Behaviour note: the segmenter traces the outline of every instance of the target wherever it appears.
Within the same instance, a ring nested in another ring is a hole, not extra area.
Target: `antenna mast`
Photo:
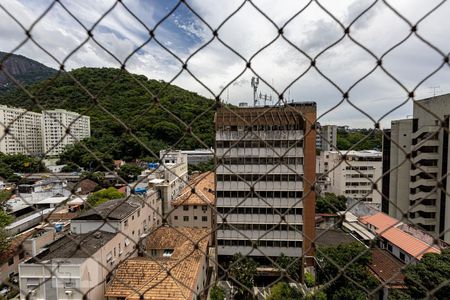
[[[253,95],[254,105],[256,108],[258,100],[257,97],[257,90],[259,83],[259,78],[257,77],[252,77],[251,82],[251,86],[253,89]]]

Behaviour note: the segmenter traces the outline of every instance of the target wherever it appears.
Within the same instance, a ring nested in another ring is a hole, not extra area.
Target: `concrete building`
[[[207,172],[197,176],[188,182],[189,183],[183,190],[179,197],[171,203],[172,207],[172,211],[170,213],[169,221],[172,226],[177,227],[204,228],[213,228],[215,213],[215,174],[212,172]]]
[[[200,163],[206,163],[214,159],[214,150],[212,149],[196,149],[194,150],[182,150],[181,153],[187,155],[187,160],[189,165],[196,165]]]
[[[42,112],[42,121],[43,153],[47,156],[55,156],[61,153],[67,145],[73,144],[90,136],[90,117],[81,115],[77,113],[68,111],[61,109],[57,109],[53,110],[47,110]]]
[[[21,153],[31,155],[37,155],[42,154],[42,133],[41,120],[42,116],[40,113],[30,112],[24,109],[11,107],[0,105],[0,152],[7,154],[14,154]]]
[[[337,125],[319,125],[316,129],[317,134],[316,139],[316,146],[318,150],[325,151],[332,151],[337,150]]]
[[[391,130],[384,132],[390,137],[383,140],[384,165],[383,173],[389,172],[384,179],[384,189],[385,201],[383,201],[383,211],[400,220],[407,216],[408,222],[415,224],[432,234],[438,234],[445,232],[440,238],[450,242],[450,215],[449,211],[450,203],[450,197],[447,193],[450,178],[447,174],[449,170],[450,153],[448,145],[449,135],[450,94],[414,101],[412,119],[399,120],[391,122]]]
[[[170,205],[178,196],[185,186],[188,181],[188,170],[187,155],[183,154],[181,150],[176,150],[168,151],[162,150],[160,153],[160,157],[162,164],[156,170],[150,171],[150,174],[159,173],[158,177],[149,181],[151,187],[152,187],[159,192],[163,205],[163,211],[162,213],[165,217],[171,209]]]
[[[322,175],[322,179],[326,184],[322,187],[326,189],[324,192],[329,192],[347,197],[352,199],[369,203],[380,211],[381,207],[381,186],[382,166],[382,153],[374,150],[364,150],[362,151],[326,151],[322,152],[319,158],[321,162],[319,165],[323,167]],[[373,187],[375,182],[377,182],[376,188]]]
[[[127,256],[119,254],[118,247],[123,235],[98,230],[96,233],[76,234],[67,235],[49,245],[47,249],[36,256],[20,264],[19,271],[20,299],[104,299],[105,287],[110,278],[110,272]]]
[[[107,287],[105,295],[108,300],[128,299],[133,300],[143,299],[148,300],[171,299],[184,299],[188,300],[205,299],[209,285],[208,279],[209,271],[208,248],[210,241],[209,230],[205,229],[159,227],[146,238],[144,257],[129,258],[121,264]]]
[[[315,194],[310,185],[315,179],[316,132],[310,129],[316,118],[316,105],[313,101],[303,103],[293,103],[288,106],[235,108],[222,108],[215,115],[217,164],[216,175],[217,230],[218,255],[224,258],[240,252],[250,256],[261,257],[265,255],[275,257],[283,253],[288,256],[297,257],[304,255],[308,257],[313,255],[312,241],[315,236]],[[257,250],[253,250],[253,242],[258,244]]]

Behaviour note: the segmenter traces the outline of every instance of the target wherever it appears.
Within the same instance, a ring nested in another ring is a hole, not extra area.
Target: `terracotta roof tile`
[[[215,176],[214,172],[205,172],[195,177],[183,190],[181,194],[177,199],[172,202],[172,205],[176,206],[183,205],[215,205]],[[195,193],[191,193],[193,188],[195,188]]]
[[[404,280],[405,276],[402,274],[401,269],[406,265],[400,261],[393,256],[388,252],[378,248],[374,248],[376,249],[371,249],[372,255],[372,263],[368,266],[371,271],[381,282],[386,284],[391,287],[404,287]]]
[[[147,254],[152,249],[174,249],[171,257],[144,257],[132,258],[125,261],[118,267],[114,277],[108,286],[105,296],[110,297],[124,297],[127,299],[195,299],[193,291],[196,289],[197,276],[197,272],[201,267],[201,263],[207,249],[210,233],[207,229],[181,228],[161,227],[147,237]],[[194,249],[194,243],[198,243],[198,249]]]

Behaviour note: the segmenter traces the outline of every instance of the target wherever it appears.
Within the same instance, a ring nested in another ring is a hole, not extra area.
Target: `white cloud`
[[[343,99],[339,89],[346,91],[350,88],[350,101],[369,114],[376,120],[406,99],[406,92],[380,69],[353,86],[376,65],[376,58],[346,37],[337,44],[332,45],[342,37],[343,31],[339,24],[314,1],[306,8],[309,1],[282,1],[260,0],[253,3],[279,27],[285,26],[283,36],[314,59],[318,55],[316,65],[323,75],[313,68],[293,83],[310,64],[310,60],[280,37],[252,59],[252,67],[276,92],[263,83],[260,84],[260,92],[274,95],[288,88],[284,94],[297,101],[312,100],[317,102],[322,122],[368,127],[374,124],[346,102],[330,112],[323,114]],[[350,33],[355,40],[379,57],[384,54],[383,66],[410,90],[438,67],[442,60],[441,55],[414,36],[390,52],[385,53],[410,34],[410,26],[383,3],[378,3],[354,21],[373,1],[338,1],[329,0],[318,2],[346,27],[351,23]],[[245,68],[245,61],[215,39],[191,58],[188,63],[189,70],[214,93],[236,104],[243,101],[251,102],[252,90],[249,83],[253,73]],[[241,9],[220,27],[218,37],[247,60],[278,35],[277,28],[247,1]],[[97,26],[93,32],[95,39],[122,61],[150,37],[147,30],[119,3]],[[211,30],[196,17],[188,16],[186,7],[182,7],[155,30],[158,40],[183,61],[212,38]],[[85,30],[57,4],[32,30],[32,35],[44,48],[61,61],[87,37]],[[171,82],[183,65],[153,41],[131,57],[126,64],[128,71]],[[450,51],[448,11],[450,4],[446,3],[418,25],[419,34],[447,55]],[[241,5],[243,1],[189,0],[188,4],[215,30],[224,20]],[[107,0],[90,2],[65,0],[61,1],[85,27],[90,28],[116,2]],[[118,62],[90,40],[68,60],[66,65],[69,69],[84,66],[120,66]],[[26,28],[39,16],[52,1],[18,1],[0,0],[0,4],[13,14]],[[128,0],[124,4],[151,29],[171,7],[170,1],[163,6],[137,0]],[[0,51],[12,51],[25,37],[23,30],[0,9]],[[436,5],[439,1],[399,0],[391,5],[414,24]],[[431,96],[432,86],[439,86],[442,92],[450,92],[449,65],[420,85],[416,91],[418,98]],[[56,67],[57,63],[31,42],[27,43],[16,52]],[[210,97],[211,93],[185,71],[173,83]],[[388,125],[390,119],[406,117],[411,107],[410,103],[384,117],[383,124]],[[302,9],[301,13],[290,21]]]

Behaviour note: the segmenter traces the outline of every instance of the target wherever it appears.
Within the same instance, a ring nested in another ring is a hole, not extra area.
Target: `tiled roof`
[[[206,172],[197,176],[186,186],[181,194],[177,199],[172,202],[172,205],[176,206],[183,205],[204,205],[215,204],[215,176],[214,172]],[[195,193],[192,192],[193,187],[195,189]]]
[[[391,287],[400,287],[404,286],[404,276],[401,271],[401,269],[405,264],[400,261],[388,252],[378,248],[374,248],[376,249],[371,249],[372,255],[372,263],[368,266],[371,271],[381,282],[386,284]]]
[[[144,257],[130,258],[120,264],[111,282],[108,286],[105,297],[124,297],[127,299],[164,299],[170,300],[179,299],[195,299],[194,294],[198,275],[198,271],[201,267],[202,260],[207,250],[208,240],[211,234],[205,229],[161,227],[147,237],[147,251],[149,255],[151,249],[173,249],[174,251],[170,257]],[[198,249],[194,249],[194,245],[191,241],[198,244]]]
[[[22,244],[25,240],[33,235],[37,230],[32,230],[25,232],[17,236],[11,240],[9,246],[4,250],[0,252],[0,265],[7,261],[8,261],[9,258],[14,256],[19,253],[22,249]]]
[[[102,220],[106,219],[113,220],[121,220],[134,212],[139,206],[133,203],[131,203],[130,199],[121,198],[107,201],[83,213],[74,220]]]
[[[381,212],[371,216],[366,216],[361,218],[362,223],[369,224],[376,227],[376,233],[413,257],[420,260],[425,253],[440,253],[439,248],[434,245],[430,245],[395,226],[397,226],[403,223]]]

